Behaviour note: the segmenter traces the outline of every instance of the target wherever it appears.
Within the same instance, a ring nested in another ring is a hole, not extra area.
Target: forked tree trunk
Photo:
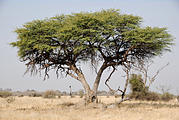
[[[76,76],[72,74],[69,74],[70,76],[80,81],[85,91],[86,95],[85,97],[86,101],[86,102],[90,103],[88,102],[95,102],[93,101],[97,100],[97,92],[101,78],[103,72],[106,68],[106,64],[103,64],[99,70],[97,74],[97,76],[93,85],[93,89],[90,89],[90,87],[85,78],[83,73],[74,65],[72,65],[71,64],[70,69],[76,73],[78,75]]]

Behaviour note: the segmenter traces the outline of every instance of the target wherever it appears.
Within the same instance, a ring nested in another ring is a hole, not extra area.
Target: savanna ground
[[[85,105],[84,99],[77,96],[72,98],[69,96],[61,96],[61,98],[46,99],[41,97],[23,97],[16,97],[0,98],[0,120],[179,120],[179,103],[176,99],[168,102],[159,102],[135,101],[133,100],[124,102],[118,106],[114,104],[121,98],[116,98],[113,96],[108,97],[104,96],[99,96],[99,102],[97,105],[96,103]]]

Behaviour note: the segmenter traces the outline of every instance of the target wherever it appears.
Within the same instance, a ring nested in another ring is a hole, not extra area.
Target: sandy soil
[[[173,100],[169,102],[158,102],[136,101],[128,101],[124,102],[118,106],[112,103],[116,103],[120,99],[118,98],[114,98],[113,96],[108,98],[104,96],[99,97],[99,104],[91,104],[85,105],[83,98],[80,98],[76,96],[73,98],[62,96],[61,98],[51,99],[46,99],[39,97],[18,97],[4,98],[0,98],[0,120],[179,120],[179,103],[175,100]]]

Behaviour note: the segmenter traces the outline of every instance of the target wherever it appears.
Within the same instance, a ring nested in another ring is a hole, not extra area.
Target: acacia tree
[[[31,22],[24,24],[22,28],[18,28],[14,31],[18,34],[18,41],[10,43],[12,46],[18,48],[18,54],[21,60],[26,63],[28,72],[35,73],[39,71],[45,71],[45,78],[49,77],[48,72],[52,69],[56,69],[56,74],[63,73],[72,77],[81,82],[85,91],[86,95],[86,99],[90,102],[96,98],[97,94],[98,87],[103,73],[106,69],[111,67],[115,69],[116,67],[121,66],[125,66],[127,63],[132,65],[135,61],[140,60],[152,59],[155,56],[163,54],[166,51],[170,51],[170,47],[173,41],[170,34],[166,30],[166,28],[150,27],[141,27],[141,22],[142,18],[138,16],[129,15],[125,14],[121,14],[119,10],[109,9],[111,10],[103,10],[99,12],[83,13],[84,12],[67,15],[62,15],[44,19],[42,20],[35,20]],[[87,82],[82,70],[80,69],[81,61],[91,61],[91,63],[94,67],[96,62],[100,61],[101,65],[97,71],[96,79],[94,81],[93,88],[91,88]]]

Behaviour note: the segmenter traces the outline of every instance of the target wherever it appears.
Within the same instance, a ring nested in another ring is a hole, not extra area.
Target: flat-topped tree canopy
[[[138,16],[129,15],[125,14],[121,14],[119,10],[111,9],[107,10],[103,10],[98,12],[86,12],[76,13],[68,15],[61,15],[41,20],[35,20],[31,22],[24,24],[22,28],[17,28],[15,32],[18,34],[18,41],[11,43],[11,45],[18,48],[18,54],[21,59],[26,62],[29,69],[31,68],[32,73],[36,68],[40,70],[45,70],[46,76],[48,76],[47,72],[51,69],[61,70],[62,71],[83,83],[83,87],[85,83],[82,79],[82,75],[84,80],[85,78],[81,70],[78,69],[76,65],[81,61],[99,61],[99,60],[103,63],[97,74],[97,76],[94,85],[95,86],[93,90],[97,90],[102,73],[107,68],[112,66],[115,67],[119,65],[123,65],[128,62],[134,62],[137,60],[151,59],[155,56],[160,55],[164,53],[164,51],[170,51],[170,47],[173,43],[172,44],[173,40],[170,34],[168,33],[166,28],[150,27],[141,27],[142,18]],[[87,93],[87,89],[85,88],[85,89]]]

